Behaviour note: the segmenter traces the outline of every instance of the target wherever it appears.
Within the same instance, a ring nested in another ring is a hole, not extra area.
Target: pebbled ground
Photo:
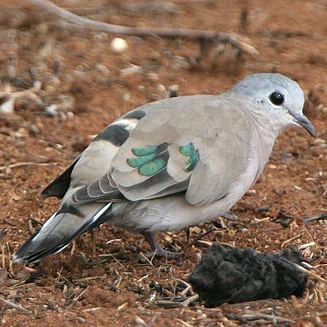
[[[230,0],[154,1],[138,8],[141,1],[70,0],[55,1],[58,5],[82,16],[109,23],[143,27],[189,27],[236,33],[246,38],[260,53],[256,56],[243,55],[240,59],[230,47],[218,48],[224,52],[218,57],[211,54],[197,66],[199,44],[189,41],[152,38],[126,37],[128,49],[121,53],[113,52],[110,45],[114,35],[69,29],[51,15],[35,10],[22,8],[20,1],[1,1],[0,16],[0,93],[10,87],[11,92],[36,89],[20,95],[15,102],[13,114],[0,113],[0,227],[1,231],[0,272],[0,323],[4,326],[235,326],[327,326],[327,286],[319,277],[309,276],[308,287],[303,297],[278,300],[265,300],[222,306],[211,310],[194,301],[189,307],[185,301],[192,302],[193,293],[184,282],[207,247],[217,241],[243,248],[248,247],[264,252],[278,252],[290,247],[298,247],[318,276],[327,279],[327,220],[303,221],[307,217],[327,213],[327,41],[327,4],[324,0],[262,1]],[[66,167],[99,131],[118,116],[138,105],[165,97],[177,86],[179,95],[221,93],[248,73],[263,72],[284,72],[300,82],[307,95],[307,114],[317,127],[318,135],[315,140],[298,128],[287,129],[278,140],[273,155],[260,180],[232,210],[240,219],[233,224],[221,219],[211,224],[191,228],[188,237],[186,232],[160,234],[159,239],[168,249],[184,251],[185,255],[175,260],[139,261],[139,252],[149,250],[141,237],[104,226],[90,235],[84,235],[74,243],[72,248],[35,266],[12,265],[11,255],[34,230],[56,209],[57,201],[53,199],[43,200],[39,195],[41,190]],[[0,108],[9,99],[0,95]],[[132,64],[140,67],[127,70]],[[39,90],[35,81],[42,83]]]

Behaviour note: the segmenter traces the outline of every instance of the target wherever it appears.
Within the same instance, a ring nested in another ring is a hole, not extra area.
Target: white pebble
[[[67,119],[73,119],[74,117],[74,113],[71,111],[69,111],[66,113]]]
[[[47,116],[52,117],[58,116],[59,112],[58,110],[58,106],[54,104],[53,104],[49,106],[48,105],[45,109],[45,113],[46,111]]]
[[[9,114],[14,112],[15,98],[13,97],[9,97],[6,101],[1,104],[0,109],[0,113],[2,113]]]
[[[128,47],[128,45],[125,39],[121,38],[114,38],[112,41],[110,46],[111,46],[112,51],[116,53],[120,53],[126,51]]]

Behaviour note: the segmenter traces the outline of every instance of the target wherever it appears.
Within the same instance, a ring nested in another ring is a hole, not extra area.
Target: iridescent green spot
[[[165,160],[161,159],[154,159],[154,160],[147,163],[143,165],[139,168],[139,171],[140,175],[145,176],[152,176],[154,175],[164,168],[166,165],[167,164]]]
[[[185,156],[191,156],[191,155],[195,150],[193,143],[190,143],[184,146],[180,146],[180,148],[179,149],[181,154]]]
[[[127,158],[127,163],[130,167],[134,168],[138,168],[139,174],[143,176],[152,176],[156,174],[164,168],[166,167],[168,159],[163,159],[168,153],[166,152],[167,148],[167,144],[162,144],[158,146],[150,145],[144,147],[132,148],[131,151],[135,157]]]
[[[184,146],[180,146],[179,149],[180,153],[185,156],[189,158],[188,159],[186,162],[185,170],[188,172],[192,171],[194,169],[200,158],[199,155],[199,151],[194,147],[193,143],[190,143]]]
[[[158,146],[151,145],[144,147],[132,148],[132,153],[137,156],[145,156],[153,153],[157,150]]]
[[[185,170],[189,172],[193,170],[198,162],[199,160],[199,151],[197,150],[194,151],[196,152],[193,152],[189,158],[186,163],[187,165],[185,169]]]
[[[152,160],[156,157],[156,153],[152,153],[152,154],[145,155],[143,156],[139,156],[135,158],[128,158],[127,161],[128,165],[134,168],[136,168],[140,167],[148,162]]]

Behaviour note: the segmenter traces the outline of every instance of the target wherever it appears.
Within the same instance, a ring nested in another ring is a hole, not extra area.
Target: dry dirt
[[[323,0],[262,1],[230,0],[177,0],[155,2],[155,8],[149,5],[135,11],[131,1],[107,0],[62,0],[55,3],[82,16],[109,23],[145,27],[189,27],[236,33],[246,38],[260,53],[256,56],[236,56],[234,51],[225,47],[222,54],[196,65],[199,44],[190,41],[132,37],[126,37],[129,47],[124,53],[114,53],[109,46],[114,35],[69,29],[53,16],[37,10],[19,8],[22,2],[1,1],[0,13],[0,62],[1,92],[10,86],[11,92],[29,89],[36,80],[42,84],[35,97],[21,93],[15,102],[14,113],[0,115],[0,187],[2,191],[0,219],[1,235],[0,305],[1,325],[9,326],[236,326],[242,323],[246,326],[327,326],[327,288],[324,282],[310,276],[307,290],[303,298],[257,301],[207,309],[199,304],[187,307],[166,308],[178,304],[175,299],[192,296],[191,291],[181,293],[188,276],[200,256],[212,242],[223,242],[239,247],[250,247],[263,252],[276,252],[288,247],[299,247],[310,264],[316,267],[315,273],[327,279],[327,258],[326,219],[304,224],[303,217],[327,212],[327,108],[327,2]],[[178,85],[178,95],[223,92],[250,72],[283,72],[298,81],[307,93],[307,114],[317,127],[318,133],[316,140],[298,128],[287,129],[278,140],[271,159],[260,180],[232,210],[240,219],[234,224],[224,221],[191,228],[189,240],[186,232],[160,234],[159,239],[168,248],[184,250],[184,256],[176,260],[157,260],[141,263],[138,257],[140,251],[146,251],[147,245],[140,236],[103,226],[92,235],[83,235],[72,248],[35,266],[12,265],[11,256],[23,242],[57,207],[57,199],[43,200],[38,193],[86,146],[93,136],[114,119],[135,106],[166,96],[171,85]],[[53,117],[47,116],[45,107],[56,103],[60,111]],[[129,68],[131,63],[143,69],[125,76],[120,71]],[[241,317],[248,311],[258,314],[253,321]],[[9,100],[2,96],[0,105]],[[268,315],[268,321],[263,318],[259,313]],[[212,228],[212,233],[200,236]],[[171,302],[161,302],[171,297]]]

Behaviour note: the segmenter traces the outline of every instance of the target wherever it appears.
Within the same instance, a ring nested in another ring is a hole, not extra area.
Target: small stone
[[[103,64],[96,64],[95,67],[96,70],[104,75],[109,75],[110,71],[108,67]]]
[[[124,99],[122,100],[126,102],[130,100],[131,96],[130,92],[126,91],[123,93],[123,94],[122,98]]]
[[[167,98],[169,94],[168,93],[164,85],[162,84],[158,84],[157,89],[158,94],[159,98]]]
[[[1,99],[0,98],[0,102],[2,100],[3,101],[0,106],[0,113],[2,113],[9,114],[14,112],[15,100],[15,99],[16,98],[7,96]]]
[[[317,137],[314,141],[314,143],[319,144],[317,145],[326,144],[327,143],[324,139],[318,138]]]
[[[67,119],[73,119],[74,117],[74,113],[71,111],[69,111],[66,113]]]
[[[101,32],[96,34],[95,33],[94,37],[96,40],[101,41],[107,41],[108,37],[108,34],[103,32]]]
[[[250,195],[254,194],[252,195],[256,194],[256,190],[254,189],[250,189],[247,193],[248,194],[252,194]]]
[[[172,85],[168,87],[169,97],[177,97],[178,95],[179,86],[177,84],[173,84],[175,85]]]
[[[33,90],[36,91],[40,91],[42,87],[42,82],[38,80],[37,80],[33,82]]]
[[[171,239],[173,238],[168,235],[165,235],[164,238],[165,241],[169,243],[172,243],[173,240]]]
[[[125,68],[120,70],[120,75],[124,77],[127,76],[132,75],[130,74],[141,73],[143,72],[143,68],[141,66],[133,65],[135,64],[130,64],[129,67]]]
[[[139,316],[135,316],[134,321],[134,322],[136,326],[146,327],[148,326],[144,320],[140,317]]]
[[[60,102],[61,103],[57,105],[59,110],[59,105],[60,107],[60,111],[66,111],[66,112],[72,109],[75,103],[75,98],[73,96],[69,95],[60,95],[59,94],[58,99]]]
[[[50,105],[45,108],[45,111],[46,115],[50,117],[54,117],[58,116],[59,113],[58,106],[54,104]]]
[[[129,302],[126,302],[124,303],[117,308],[117,310],[118,312],[123,311],[126,307],[127,309],[128,303]]]
[[[28,136],[28,134],[26,130],[27,129],[20,127],[22,128],[20,128],[15,132],[13,134],[15,137],[19,139],[24,138]]]
[[[49,85],[49,84],[45,86],[45,90],[47,94],[54,94],[57,89],[55,86],[51,85]]]
[[[272,205],[266,205],[262,206],[256,209],[257,212],[262,213],[267,213],[272,207]]]
[[[54,87],[58,86],[61,82],[59,78],[57,76],[53,75],[51,75],[48,79],[48,83],[53,87]]]
[[[191,233],[198,234],[200,234],[202,231],[202,229],[196,226],[192,226],[194,227],[190,227],[190,229]]]
[[[34,124],[30,124],[29,126],[28,124],[28,129],[29,133],[33,136],[35,136],[40,133],[40,131],[38,127],[36,127],[38,126]]]
[[[127,50],[128,49],[128,45],[125,39],[121,38],[114,38],[111,43],[110,46],[112,51],[116,53],[121,53]]]
[[[158,81],[159,79],[159,78],[158,74],[153,72],[149,72],[148,75],[149,80],[155,82],[153,81]]]

